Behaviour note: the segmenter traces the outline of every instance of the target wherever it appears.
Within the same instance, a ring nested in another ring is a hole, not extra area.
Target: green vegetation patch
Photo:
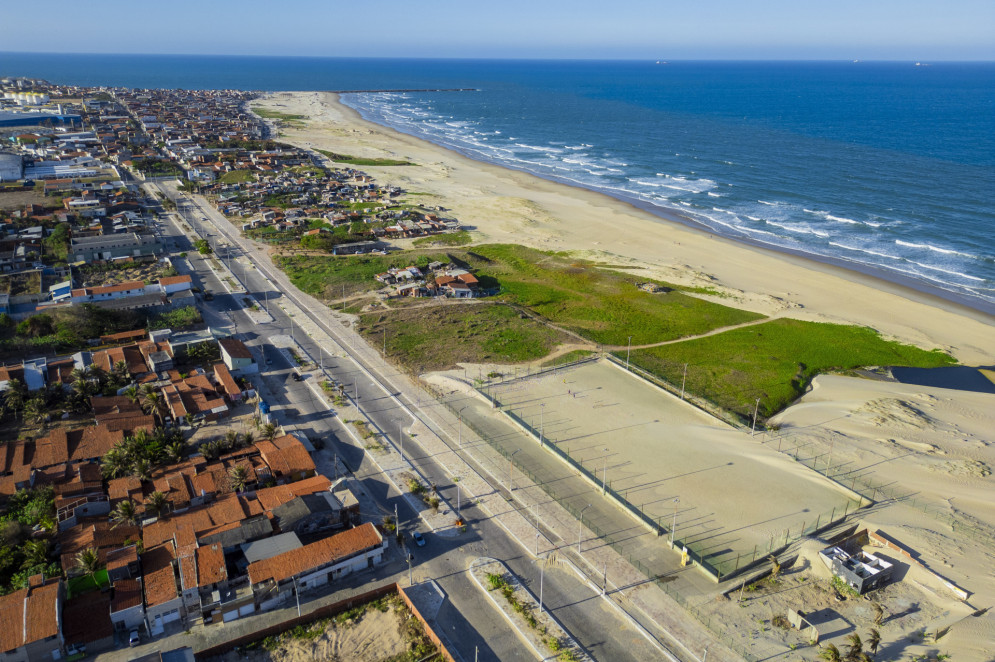
[[[685,294],[676,286],[659,283],[672,291],[664,293],[651,293],[640,290],[636,283],[641,281],[634,276],[603,268],[592,262],[573,260],[565,255],[548,253],[521,246],[492,244],[477,246],[465,253],[467,262],[482,275],[489,275],[500,281],[503,299],[535,311],[551,321],[598,343],[618,346],[627,344],[630,335],[633,345],[654,343],[707,332],[714,329],[760,319],[763,315],[716,304]]]
[[[488,362],[511,363],[535,360],[545,356],[566,339],[565,335],[520,314],[510,306],[490,302],[464,305],[429,305],[361,315],[358,330],[375,347],[383,347],[385,329],[387,355],[414,374],[450,368],[461,362]]]
[[[255,106],[251,108],[253,112],[261,118],[270,119],[274,119],[286,121],[293,121],[306,119],[306,115],[294,114],[290,114]]]
[[[108,576],[106,568],[96,572],[94,576],[86,575],[71,578],[67,581],[68,591],[67,599],[105,587],[109,586]]]
[[[765,418],[781,410],[803,394],[813,377],[821,373],[850,370],[866,366],[940,367],[957,363],[952,357],[938,350],[928,351],[884,339],[871,328],[783,319],[778,319],[757,325],[733,330],[703,338],[632,352],[631,362],[674,383],[681,383],[685,363],[689,364],[686,389],[746,418],[751,419],[756,398],[760,397],[760,415]]]
[[[319,149],[317,151],[330,159],[334,162],[360,166],[410,166],[415,164],[409,161],[385,158],[368,158],[352,156]]]
[[[472,238],[468,231],[463,230],[452,233],[448,233],[429,236],[416,239],[412,242],[414,246],[462,246],[472,243]]]
[[[337,300],[343,297],[343,287],[346,296],[362,292],[369,292],[383,286],[373,277],[392,268],[402,268],[412,265],[423,267],[434,261],[449,262],[445,254],[420,253],[412,251],[387,255],[331,256],[282,256],[277,258],[278,267],[286,272],[296,287],[309,294],[331,300]]]
[[[235,170],[222,174],[218,179],[219,182],[225,184],[230,184],[254,182],[256,180],[254,171],[243,169],[241,170]]]

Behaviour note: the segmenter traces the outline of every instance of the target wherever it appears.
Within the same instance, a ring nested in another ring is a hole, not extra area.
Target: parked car
[[[426,542],[425,537],[418,531],[416,530],[411,533],[413,541],[419,546],[425,546]]]
[[[137,629],[130,630],[128,642],[129,647],[134,647],[140,644],[140,637]]]

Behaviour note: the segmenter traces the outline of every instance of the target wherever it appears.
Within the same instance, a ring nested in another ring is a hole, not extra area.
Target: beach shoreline
[[[950,292],[917,281],[886,278],[870,268],[743,239],[721,236],[681,214],[635,200],[630,200],[474,158],[462,152],[369,120],[331,92],[270,92],[255,102],[307,117],[299,128],[284,127],[282,139],[298,145],[360,155],[403,157],[419,165],[400,167],[363,167],[380,181],[436,196],[463,224],[473,226],[482,240],[527,245],[536,248],[588,252],[604,261],[621,258],[629,269],[642,269],[649,275],[680,284],[721,287],[726,302],[770,315],[870,326],[887,336],[924,347],[944,349],[966,364],[989,365],[995,356],[995,316]]]

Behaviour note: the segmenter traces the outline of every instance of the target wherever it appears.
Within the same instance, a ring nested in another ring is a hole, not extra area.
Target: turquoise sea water
[[[992,312],[995,304],[995,63],[713,62],[478,61],[0,54],[0,74],[44,77],[54,82],[135,87],[230,88],[265,90],[334,90],[473,87],[480,91],[461,93],[371,93],[343,95],[343,101],[368,118],[485,160],[604,192],[670,216],[676,211],[720,234],[832,261],[928,289]]]

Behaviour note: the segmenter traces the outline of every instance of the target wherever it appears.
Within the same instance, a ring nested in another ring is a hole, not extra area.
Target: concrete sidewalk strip
[[[566,650],[571,653],[575,661],[594,662],[580,645],[547,609],[540,610],[538,600],[501,561],[492,558],[480,557],[472,561],[469,566],[469,572],[477,586],[483,591],[521,638],[532,650],[539,660],[559,659]],[[511,588],[515,599],[526,608],[537,621],[538,628],[531,627],[522,614],[515,611],[506,598],[495,589],[491,589],[488,578],[491,574],[500,576]],[[555,641],[554,648],[549,645],[550,641]]]

